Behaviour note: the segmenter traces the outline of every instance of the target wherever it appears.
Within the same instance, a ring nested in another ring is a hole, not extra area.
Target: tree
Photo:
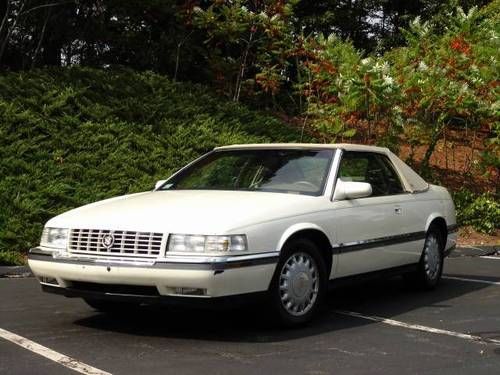
[[[251,91],[258,85],[265,91],[272,94],[276,93],[281,81],[287,78],[282,74],[286,68],[289,51],[291,47],[292,34],[289,21],[292,11],[292,7],[283,1],[246,1],[236,0],[231,2],[221,1],[214,1],[205,9],[196,7],[195,25],[206,33],[207,37],[205,41],[207,48],[206,58],[213,75],[213,79],[223,91],[229,94],[234,101],[239,101],[243,88]]]

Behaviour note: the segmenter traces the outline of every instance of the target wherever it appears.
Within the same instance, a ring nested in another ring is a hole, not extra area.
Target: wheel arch
[[[328,279],[333,271],[333,257],[331,241],[325,230],[316,224],[312,223],[302,223],[300,224],[296,224],[287,229],[282,235],[278,244],[278,250],[281,252],[286,243],[296,238],[307,238],[316,244],[325,262],[328,273]]]
[[[442,246],[446,246],[447,239],[448,233],[447,224],[445,219],[444,216],[436,213],[431,215],[430,215],[427,221],[425,231],[427,233],[431,227],[437,228],[441,234]]]

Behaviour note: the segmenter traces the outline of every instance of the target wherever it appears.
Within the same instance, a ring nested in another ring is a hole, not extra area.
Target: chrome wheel
[[[294,316],[301,316],[307,313],[314,305],[318,296],[319,284],[319,274],[317,265],[312,256],[306,253],[300,252],[291,255],[282,266],[279,278],[279,287],[280,297],[282,305],[287,312]]]
[[[442,259],[441,261],[440,247],[438,239],[435,235],[429,235],[426,240],[425,244],[424,255],[424,268],[426,275],[429,280],[435,280],[439,275]]]

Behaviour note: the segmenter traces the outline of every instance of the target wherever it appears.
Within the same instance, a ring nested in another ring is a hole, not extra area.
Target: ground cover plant
[[[299,140],[299,133],[273,117],[211,95],[206,88],[190,84],[174,83],[167,78],[153,73],[135,73],[131,71],[110,71],[85,68],[69,68],[6,74],[0,77],[0,252],[15,251],[25,252],[38,242],[44,223],[52,216],[80,205],[113,196],[152,189],[155,181],[166,177],[189,161],[219,145],[237,143],[282,141],[287,142]],[[4,262],[15,257],[3,255]]]

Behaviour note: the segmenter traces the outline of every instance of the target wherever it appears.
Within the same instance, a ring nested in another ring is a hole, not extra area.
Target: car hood
[[[187,190],[185,191],[158,191],[134,194],[109,199],[84,206],[64,213],[50,220],[46,226],[70,228],[126,230],[134,231],[209,234],[220,234],[229,233],[234,229],[258,223],[320,210],[324,205],[324,198],[303,195],[279,193],[236,191],[201,191]]]

